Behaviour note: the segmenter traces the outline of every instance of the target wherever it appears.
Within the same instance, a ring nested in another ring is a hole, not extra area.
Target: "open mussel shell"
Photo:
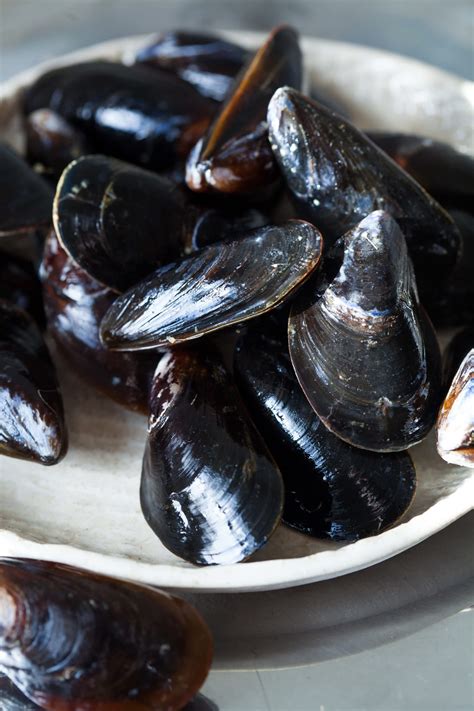
[[[131,162],[158,169],[171,167],[179,157],[185,157],[196,141],[206,129],[215,110],[215,103],[206,99],[189,84],[170,72],[138,65],[128,66],[118,63],[103,61],[92,61],[53,69],[39,77],[25,93],[24,110],[27,115],[40,108],[50,108],[80,129],[93,144],[103,152]]]
[[[71,161],[88,152],[88,148],[86,140],[82,133],[75,128],[62,117],[50,109],[44,108],[35,111],[26,117],[25,123],[26,139],[26,153],[28,161],[34,166],[36,170],[47,177],[57,179],[63,170]]]
[[[19,307],[29,312],[38,325],[42,327],[45,325],[45,317],[42,299],[42,294],[41,285],[35,269],[30,262],[18,256],[12,254],[0,252],[0,299],[6,299],[12,302]]]
[[[336,238],[353,227],[370,212],[382,209],[390,213],[397,221],[405,237],[418,279],[429,283],[438,278],[444,278],[455,265],[461,251],[461,237],[450,216],[406,173],[349,122],[291,88],[286,87],[278,90],[271,99],[268,110],[268,125],[271,145],[289,187],[301,206],[306,217],[321,229],[326,238]]]
[[[463,466],[474,468],[474,347],[466,355],[454,377],[450,388],[440,411],[437,424],[437,448],[440,455],[445,461]]]
[[[137,711],[143,709],[163,709],[177,711],[197,692],[207,675],[212,660],[212,642],[209,630],[196,610],[187,602],[153,589],[46,562],[4,559],[0,563],[0,668],[27,697],[47,711]]]
[[[70,366],[79,375],[109,397],[129,409],[147,414],[149,389],[160,354],[155,351],[131,353],[110,351],[102,345],[99,335],[100,322],[116,297],[116,293],[100,284],[89,276],[70,259],[52,231],[46,242],[40,273],[42,277],[45,308],[50,332]]]
[[[283,487],[281,475],[243,406],[233,380],[224,367],[219,355],[210,349],[177,348],[166,354],[157,367],[150,397],[150,414],[148,436],[143,462],[141,486],[141,505],[146,521],[167,548],[185,560],[200,565],[236,563],[248,557],[267,542],[280,520],[283,501]]]
[[[191,189],[200,192],[212,191],[235,194],[251,194],[254,198],[256,190],[267,194],[269,186],[277,182],[280,176],[268,142],[266,115],[268,103],[274,91],[279,87],[287,84],[299,88],[302,80],[302,60],[296,32],[287,25],[275,29],[264,44],[238,77],[231,92],[205,135],[197,143],[187,161],[186,182]]]
[[[240,46],[215,35],[180,31],[166,33],[160,36],[153,42],[139,51],[136,56],[137,63],[172,71],[191,84],[203,95],[219,102],[224,100],[234,82],[236,76],[244,64],[249,58],[249,52]]]
[[[51,214],[53,193],[47,182],[35,172],[28,164],[15,150],[5,143],[0,141],[0,239],[7,237],[17,237],[34,234],[37,230],[41,231],[48,228],[51,223]]]
[[[38,327],[28,313],[7,300],[0,300],[0,399],[2,415],[0,421],[0,454],[29,460],[46,465],[56,464],[64,455],[67,448],[67,433],[64,420],[63,405],[55,370],[45,343]]]
[[[367,133],[370,139],[385,152],[445,207],[454,207],[474,210],[474,159],[467,154],[458,151],[450,145],[427,137],[411,134],[395,133],[371,131]]]
[[[416,484],[415,470],[408,453],[379,454],[355,448],[338,438],[328,430],[310,406],[299,385],[290,362],[284,329],[281,334],[275,329],[265,329],[255,323],[238,341],[234,358],[234,368],[238,387],[256,426],[264,438],[283,475],[285,490],[283,522],[308,535],[336,540],[356,540],[369,535],[377,534],[395,523],[406,510],[414,495]]]
[[[378,211],[371,214],[344,236],[344,251],[342,260],[321,296],[316,284],[294,302],[289,321],[289,339],[291,359],[300,383],[314,409],[329,429],[346,441],[361,448],[377,451],[393,451],[402,450],[422,440],[428,433],[435,422],[441,394],[441,364],[439,348],[432,325],[419,305],[413,273],[404,238],[397,224],[386,212]]]
[[[103,319],[101,326],[101,337],[105,346],[118,350],[132,350],[171,345],[195,338],[257,316],[275,307],[292,293],[310,274],[319,262],[323,241],[318,230],[305,221],[293,220],[278,226],[268,226],[254,230],[241,239],[211,245],[178,262],[160,268],[147,279],[117,298]]]
[[[53,217],[56,232],[63,246],[74,261],[92,277],[106,286],[122,291],[137,283],[160,265],[179,257],[195,222],[195,210],[190,205],[181,189],[168,179],[137,167],[103,155],[87,155],[73,162],[64,171],[58,184],[53,207]]]

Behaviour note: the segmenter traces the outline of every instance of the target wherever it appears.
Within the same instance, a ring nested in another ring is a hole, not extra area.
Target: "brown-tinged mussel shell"
[[[149,277],[117,298],[103,319],[101,326],[101,339],[105,346],[118,350],[137,350],[177,344],[255,317],[270,310],[282,302],[302,284],[318,264],[322,247],[322,238],[318,230],[308,223],[297,219],[277,226],[267,226],[251,231],[243,238],[223,243],[213,244],[177,262],[161,267]]]
[[[43,283],[44,300],[50,333],[75,372],[115,401],[131,410],[148,414],[148,396],[153,374],[160,356],[157,352],[127,353],[109,351],[100,343],[99,330],[101,320],[116,297],[116,293],[93,279],[70,259],[52,231],[46,242],[40,273]]]
[[[25,123],[26,139],[26,155],[28,160],[34,167],[36,171],[53,180],[57,180],[64,168],[72,161],[89,151],[84,135],[62,117],[50,109],[46,108],[36,110],[26,117]]]
[[[302,62],[297,33],[287,25],[274,29],[266,42],[259,50],[237,78],[234,87],[205,135],[197,142],[188,159],[186,175],[186,182],[191,189],[198,192],[215,191],[221,193],[257,196],[259,192],[266,195],[270,187],[279,181],[279,173],[269,145],[266,118],[268,102],[276,89],[286,84],[300,88],[302,79]]]
[[[295,300],[289,320],[289,339],[291,359],[300,383],[313,408],[329,429],[350,444],[374,451],[399,451],[419,442],[426,436],[435,422],[441,396],[441,362],[439,348],[432,325],[419,304],[411,262],[408,256],[404,237],[398,225],[388,213],[376,210],[343,237],[343,258],[322,293],[315,284]]]
[[[41,708],[28,699],[7,677],[0,674],[0,709],[3,711],[37,711]]]
[[[30,235],[48,228],[51,223],[51,214],[53,193],[47,182],[35,172],[28,164],[15,150],[5,143],[0,141],[0,238],[11,237],[20,237],[24,235]]]
[[[449,342],[443,354],[443,380],[447,391],[448,390],[460,365],[469,351],[474,348],[474,326],[465,329],[457,333]]]
[[[219,102],[223,101],[231,88],[238,73],[249,58],[249,52],[237,44],[228,41],[216,35],[181,31],[164,33],[150,44],[139,51],[136,56],[137,63],[172,71],[191,84],[203,95]]]
[[[460,231],[462,238],[462,251],[454,270],[444,279],[425,284],[421,295],[423,305],[426,309],[431,320],[437,328],[450,328],[474,324],[474,215],[464,210],[454,209],[449,211]]]
[[[470,156],[457,150],[451,145],[421,135],[372,131],[367,133],[368,137],[408,173],[443,206],[474,211],[474,159]]]
[[[285,329],[262,328],[261,319],[248,327],[237,343],[234,358],[234,370],[239,390],[256,425],[281,471],[285,487],[285,499],[282,521],[302,532],[316,537],[337,540],[357,540],[363,537],[379,533],[396,522],[406,510],[415,494],[416,476],[410,456],[406,453],[381,454],[356,448],[338,438],[328,430],[310,406],[296,379],[289,357]]]
[[[43,328],[45,324],[45,317],[42,299],[42,294],[41,285],[36,270],[30,262],[18,256],[8,253],[0,252],[0,299],[6,299],[12,302],[19,307],[29,312],[38,325]]]
[[[471,348],[461,363],[454,377],[447,395],[440,410],[437,425],[437,449],[441,457],[448,462],[467,467],[474,468],[474,348]]]
[[[140,711],[155,709],[177,711],[191,699],[206,678],[212,659],[212,642],[209,630],[198,613],[189,603],[154,589],[59,565],[38,561],[3,559],[0,563],[0,668],[27,697],[46,711]]]
[[[232,378],[226,370],[219,355],[209,348],[194,349],[182,347],[170,351],[164,355],[157,368],[151,391],[149,429],[143,464],[141,486],[141,505],[145,519],[164,545],[175,554],[190,562],[203,565],[236,563],[248,557],[268,540],[280,520],[283,501],[283,486],[281,476],[264,443],[246,412]]]
[[[118,63],[103,61],[92,61],[54,69],[44,74],[26,91],[24,99],[24,110],[27,115],[40,108],[50,108],[80,129],[92,143],[104,153],[135,163],[157,169],[164,169],[172,166],[179,157],[184,158],[196,141],[206,129],[215,110],[215,102],[206,99],[189,84],[170,72],[138,65],[128,66]]]
[[[345,119],[311,100],[292,88],[284,87],[275,92],[268,109],[268,125],[271,144],[287,183],[298,201],[305,216],[322,230],[325,237],[336,238],[353,227],[370,212],[381,209],[390,213],[397,221],[406,239],[418,281],[422,278],[429,283],[438,278],[444,278],[455,265],[461,251],[461,237],[451,218],[434,199],[380,149]]]
[[[63,246],[75,262],[93,278],[111,288],[122,291],[137,283],[161,265],[179,257],[198,217],[198,212],[186,198],[184,191],[168,179],[127,163],[101,155],[87,155],[71,163],[62,174],[54,200],[53,217],[56,232]]]
[[[67,433],[64,420],[63,405],[55,370],[45,343],[38,327],[28,313],[7,300],[0,300],[0,410],[2,414],[0,421],[0,454],[29,460],[46,465],[55,464],[65,455],[67,447]]]

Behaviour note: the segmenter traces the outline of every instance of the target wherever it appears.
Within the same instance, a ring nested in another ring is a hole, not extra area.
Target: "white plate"
[[[347,545],[314,540],[281,526],[267,546],[248,562],[229,566],[196,568],[170,554],[147,527],[140,512],[138,492],[146,422],[142,417],[128,413],[87,387],[69,370],[64,360],[57,359],[70,433],[70,451],[62,463],[49,469],[4,457],[0,457],[0,556],[18,556],[53,560],[120,577],[168,587],[202,591],[254,591],[290,587],[343,575],[376,564],[422,541],[469,511],[473,503],[473,478],[469,470],[444,463],[436,454],[432,437],[412,450],[420,482],[412,507],[397,526],[377,536]],[[343,100],[360,126],[411,131],[450,141],[462,150],[472,149],[473,84],[415,61],[376,50],[334,42],[306,39],[303,44],[310,79]],[[97,57],[126,58],[149,37],[134,37],[102,44],[70,54],[21,74],[3,86],[0,116],[0,132],[21,148],[22,140],[18,108],[18,92],[48,67]],[[255,45],[262,36],[236,32],[231,36],[244,44]]]

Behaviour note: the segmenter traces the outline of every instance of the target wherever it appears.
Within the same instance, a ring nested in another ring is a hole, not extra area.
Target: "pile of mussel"
[[[438,451],[447,462],[474,467],[474,159],[423,136],[361,132],[319,92],[302,93],[302,59],[296,31],[283,25],[254,53],[218,37],[178,32],[165,34],[139,52],[132,64],[98,60],[54,69],[39,77],[23,94],[27,158],[0,143],[0,453],[52,466],[67,454],[67,434],[59,381],[48,347],[52,339],[70,367],[102,393],[149,418],[140,486],[141,510],[150,527],[169,550],[195,565],[234,563],[248,558],[267,542],[280,521],[306,535],[351,542],[393,526],[410,506],[416,487],[416,471],[407,449],[423,440],[436,425]],[[201,686],[211,663],[212,643],[206,626],[190,605],[157,591],[48,563],[0,559],[0,669],[20,691],[0,676],[2,707],[102,711],[181,708]],[[442,361],[434,327],[458,329]]]
[[[3,143],[0,149],[0,239],[10,251],[28,243],[33,264],[3,252],[0,311],[1,453],[47,464],[57,463],[67,452],[67,434],[59,384],[47,344],[50,337],[74,370],[110,398],[150,417],[139,490],[145,520],[169,551],[196,565],[244,561],[267,542],[280,521],[308,535],[347,542],[378,533],[397,522],[413,500],[417,477],[408,450],[437,427],[438,452],[449,462],[474,467],[473,398],[474,376],[474,160],[451,147],[420,136],[362,132],[320,96],[317,101],[302,93],[303,68],[297,33],[281,25],[255,53],[218,37],[171,32],[140,51],[131,64],[101,60],[60,67],[40,76],[23,94],[27,147],[25,160]],[[434,327],[464,327],[449,348],[444,368]]]

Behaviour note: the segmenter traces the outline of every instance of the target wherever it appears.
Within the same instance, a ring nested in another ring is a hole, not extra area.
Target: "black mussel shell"
[[[3,711],[37,711],[41,708],[32,702],[18,690],[7,677],[0,674],[0,709]]]
[[[283,476],[286,491],[282,521],[306,534],[336,540],[357,540],[363,537],[379,533],[396,522],[409,506],[415,492],[416,480],[414,468],[408,453],[379,454],[355,448],[338,438],[327,429],[312,409],[299,386],[290,361],[284,332],[262,331],[261,326],[255,325],[239,339],[235,352],[234,367],[240,392],[257,427],[264,438]]]
[[[47,177],[57,179],[65,167],[72,161],[89,151],[84,135],[62,117],[50,109],[37,109],[27,117],[25,123],[27,145],[26,150],[27,159],[35,168],[39,172]]]
[[[286,84],[299,88],[302,80],[302,62],[297,33],[287,25],[274,30],[264,44],[237,78],[232,91],[205,135],[199,140],[189,156],[186,174],[186,180],[189,187],[198,192],[216,191],[221,193],[240,194],[256,196],[260,190],[266,196],[269,186],[278,182],[279,174],[268,140],[266,113],[269,100],[276,89]]]
[[[344,236],[344,256],[338,272],[320,296],[316,285],[295,300],[289,320],[290,355],[299,381],[313,408],[330,430],[349,443],[362,448],[377,451],[400,451],[422,440],[428,433],[435,422],[441,394],[441,362],[439,348],[433,328],[418,301],[413,271],[402,232],[389,214],[378,211],[371,214]]]
[[[374,131],[367,134],[369,138],[396,162],[445,207],[455,207],[474,211],[474,159],[470,156],[457,150],[450,145],[424,136],[410,134],[379,132]]]
[[[453,209],[450,213],[458,227],[462,237],[462,252],[454,270],[444,279],[438,281],[434,279],[429,284],[425,284],[421,296],[422,302],[435,326],[439,328],[452,328],[469,324],[474,324],[474,215],[463,210]]]
[[[257,316],[270,310],[283,301],[305,280],[318,264],[323,241],[318,230],[308,223],[294,220],[278,226],[269,226],[253,230],[241,239],[211,245],[178,262],[162,267],[147,279],[117,298],[103,319],[101,326],[101,337],[105,346],[118,350],[133,350],[172,345],[195,338]]]
[[[443,355],[443,378],[446,388],[448,390],[458,369],[468,352],[474,348],[474,326],[465,329],[457,333],[450,341]]]
[[[122,291],[135,284],[161,265],[179,257],[192,231],[197,218],[197,210],[191,206],[182,189],[169,180],[144,169],[101,155],[87,155],[70,164],[63,173],[59,182],[54,201],[53,216],[56,232],[63,246],[75,262],[92,277],[106,286]]]
[[[150,66],[172,71],[191,84],[203,95],[219,102],[224,100],[234,82],[235,77],[249,58],[249,52],[243,48],[216,35],[187,32],[169,32],[160,36],[151,44],[139,51],[136,57],[136,62]]]
[[[132,353],[110,351],[102,346],[99,335],[100,322],[116,297],[116,293],[100,284],[90,277],[71,260],[52,231],[46,243],[40,273],[42,277],[45,308],[47,314],[49,331],[74,371],[106,395],[129,409],[147,414],[149,390],[155,368],[160,356],[156,351]]]
[[[42,299],[42,294],[41,285],[35,269],[31,263],[26,260],[8,253],[0,252],[0,299],[6,299],[12,302],[19,307],[29,312],[38,325],[42,327],[45,325],[45,317]]]
[[[87,138],[104,153],[135,163],[157,169],[170,167],[179,157],[185,157],[196,141],[206,129],[215,110],[215,103],[206,99],[189,84],[170,72],[138,65],[128,66],[118,63],[103,61],[93,61],[54,69],[41,76],[26,92],[24,99],[24,110],[27,115],[40,108],[50,108],[83,131]]]
[[[448,462],[467,467],[474,468],[474,348],[471,348],[461,363],[454,377],[449,390],[440,411],[437,424],[437,449],[441,457]]]
[[[429,283],[438,278],[444,278],[455,265],[461,249],[461,237],[450,216],[417,183],[349,122],[291,88],[286,87],[278,90],[270,101],[268,112],[269,133],[271,145],[289,187],[304,209],[306,217],[320,228],[327,237],[337,237],[353,227],[372,211],[383,209],[396,219],[405,237],[418,279]]]
[[[20,155],[5,143],[0,141],[0,237],[32,234],[38,230],[47,229],[51,222],[51,216],[53,193],[47,182],[37,174]]]
[[[141,504],[145,519],[164,545],[175,554],[190,562],[203,565],[236,563],[248,557],[266,543],[280,520],[283,501],[283,487],[280,473],[242,405],[236,387],[217,353],[210,350],[178,348],[164,355],[157,368],[151,392],[149,428],[143,463],[141,486]]]
[[[42,561],[3,559],[0,563],[0,670],[31,700],[47,711],[136,711],[143,709],[162,709],[178,711],[194,696],[206,678],[212,659],[212,640],[209,630],[198,613],[189,603],[154,589]]]
[[[33,461],[46,465],[55,464],[65,455],[67,447],[67,433],[64,420],[63,405],[55,370],[45,343],[37,326],[29,314],[12,303],[5,300],[0,300],[0,399],[2,415],[0,421],[0,454]]]

